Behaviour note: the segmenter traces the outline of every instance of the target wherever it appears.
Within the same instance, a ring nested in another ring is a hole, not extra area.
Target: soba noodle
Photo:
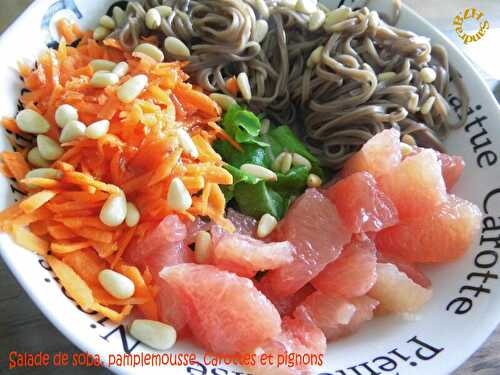
[[[125,47],[131,50],[139,43],[140,37],[155,33],[162,38],[173,36],[183,41],[191,49],[190,64],[185,68],[194,81],[208,91],[230,94],[226,86],[226,80],[245,71],[249,78],[252,94],[249,103],[240,97],[236,99],[258,113],[265,113],[276,121],[294,126],[323,164],[337,170],[350,155],[375,134],[386,128],[396,127],[404,134],[411,134],[418,144],[443,150],[442,140],[449,130],[462,126],[466,120],[468,100],[460,75],[449,65],[446,50],[440,46],[431,46],[429,39],[391,25],[399,16],[399,6],[390,17],[382,15],[386,22],[380,19],[378,13],[365,7],[355,10],[343,8],[344,15],[340,21],[314,31],[309,30],[310,15],[298,11],[289,5],[290,0],[267,0],[263,9],[261,0],[146,0],[144,6],[137,2],[129,2],[127,9],[127,19],[109,36],[119,39]],[[169,5],[173,12],[162,20],[159,30],[151,32],[145,25],[146,10],[161,5]],[[446,100],[451,81],[456,86],[463,103],[459,122],[451,123],[449,119],[449,107]],[[256,24],[259,19],[266,19],[269,30],[261,42],[256,41]],[[319,46],[323,47],[314,63],[307,63],[312,53]],[[422,72],[424,68],[431,68],[436,78],[431,82]],[[187,59],[165,52],[168,60]]]

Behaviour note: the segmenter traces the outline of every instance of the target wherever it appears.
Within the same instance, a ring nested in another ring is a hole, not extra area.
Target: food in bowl
[[[62,19],[57,26],[62,40],[39,57],[36,67],[18,66],[25,85],[19,114],[2,122],[14,141],[15,150],[2,153],[2,172],[16,181],[18,190],[28,196],[0,214],[1,229],[11,235],[17,243],[45,257],[69,295],[85,310],[95,310],[115,322],[130,321],[130,333],[155,349],[168,350],[179,339],[194,340],[206,350],[221,354],[276,354],[285,352],[323,354],[328,340],[337,340],[356,331],[377,313],[416,313],[432,296],[431,284],[418,267],[423,263],[440,263],[455,260],[467,252],[482,217],[478,207],[450,193],[465,167],[462,158],[445,154],[437,135],[454,126],[448,121],[445,96],[453,69],[448,67],[445,50],[431,47],[428,40],[387,24],[366,8],[329,10],[305,0],[295,4],[219,0],[186,4],[129,3],[124,11],[115,7],[94,32],[81,32],[75,23]],[[277,368],[263,367],[253,371],[276,374]],[[285,371],[306,372],[306,364]]]

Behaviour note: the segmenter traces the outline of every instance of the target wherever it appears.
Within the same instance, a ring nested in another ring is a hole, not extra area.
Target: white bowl
[[[500,237],[500,229],[485,230],[483,226],[483,241],[477,240],[466,256],[456,262],[426,269],[434,285],[434,296],[419,314],[420,320],[408,321],[396,316],[375,319],[367,324],[355,335],[329,345],[324,366],[316,373],[337,375],[376,374],[386,373],[440,375],[450,373],[478,349],[500,320],[500,288],[496,279],[500,269],[498,262],[499,240],[496,244],[484,238]],[[464,174],[456,189],[457,194],[477,204],[489,221],[484,221],[485,225],[500,227],[500,128],[498,124],[500,113],[498,104],[475,69],[444,36],[423,19],[407,8],[403,7],[399,26],[430,37],[433,42],[446,46],[451,62],[463,76],[471,98],[472,112],[467,126],[450,134],[446,142],[449,152],[463,156],[467,164]],[[0,237],[0,253],[16,278],[47,318],[70,340],[84,351],[99,355],[101,360],[107,364],[109,354],[149,352],[148,348],[126,335],[124,327],[114,325],[95,314],[87,314],[79,310],[71,300],[66,297],[43,259],[19,247],[3,233]],[[20,60],[32,61],[47,43],[56,37],[54,22],[63,16],[75,17],[83,28],[96,27],[97,21],[114,1],[108,0],[95,1],[89,0],[39,0],[34,2],[0,38],[0,78],[1,116],[14,116],[22,84],[16,71],[16,63]],[[191,368],[183,366],[140,368],[113,366],[111,370],[124,374],[165,373],[172,374],[237,374],[238,368],[224,365],[215,366],[199,364]],[[11,204],[14,198],[7,179],[0,178],[0,209]],[[203,351],[188,343],[182,341],[171,351],[177,353],[195,353],[199,362],[204,363]],[[0,149],[8,149],[9,145],[5,137],[0,137]],[[387,1],[374,3],[375,7],[387,6]],[[468,311],[462,314],[453,313],[458,307]],[[475,296],[480,285],[484,290]],[[479,274],[489,272],[488,279]],[[451,99],[456,107],[456,99]]]

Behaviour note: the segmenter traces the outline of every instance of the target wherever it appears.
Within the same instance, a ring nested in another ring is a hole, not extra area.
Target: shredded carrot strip
[[[90,310],[95,303],[93,295],[91,290],[85,282],[72,268],[54,256],[48,255],[47,258],[48,263],[70,296],[85,310]]]
[[[31,169],[25,158],[25,156],[19,152],[3,152],[1,155],[4,163],[15,179],[19,181],[23,179],[30,170]]]
[[[25,213],[29,213],[33,212],[42,206],[49,201],[55,196],[56,196],[57,192],[52,191],[48,190],[44,190],[33,195],[27,198],[21,202],[20,207]]]
[[[226,86],[227,90],[231,93],[232,96],[237,96],[239,89],[236,78],[233,76],[226,81]]]

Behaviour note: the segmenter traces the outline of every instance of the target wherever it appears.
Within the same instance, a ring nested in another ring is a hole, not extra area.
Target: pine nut
[[[172,8],[168,6],[164,5],[160,5],[162,6],[157,6],[155,9],[159,12],[162,18],[164,18],[170,16],[172,13]]]
[[[247,73],[243,72],[240,72],[237,77],[237,81],[238,87],[243,97],[246,101],[250,101],[252,99],[252,95],[251,88],[249,80]]]
[[[284,158],[287,153],[285,152],[283,152],[279,154],[273,162],[271,167],[274,171],[278,172],[281,170],[281,166]]]
[[[50,161],[56,160],[64,154],[64,150],[57,142],[50,138],[44,135],[37,135],[37,145],[40,153],[43,158]]]
[[[278,223],[277,219],[273,216],[267,213],[260,218],[257,228],[257,237],[262,238],[267,237],[276,227]]]
[[[179,39],[175,37],[167,37],[164,42],[164,47],[167,53],[171,54],[178,57],[189,57],[191,54],[189,48]]]
[[[368,25],[370,28],[374,28],[378,26],[380,23],[380,18],[377,11],[370,11],[368,18]]]
[[[105,28],[110,30],[114,30],[116,27],[116,23],[113,18],[109,17],[111,16],[104,15],[100,18],[99,22],[101,26]]]
[[[38,168],[30,171],[26,174],[25,178],[43,178],[59,180],[63,177],[63,172],[59,170],[52,168]]]
[[[119,63],[113,68],[112,73],[116,74],[119,78],[121,78],[125,76],[128,73],[129,67],[128,63],[127,63],[123,61]]]
[[[167,199],[168,207],[175,211],[184,211],[191,207],[192,203],[192,199],[189,192],[180,178],[176,177],[171,181],[168,192]]]
[[[77,109],[72,106],[68,104],[64,104],[60,106],[56,109],[55,116],[55,120],[57,124],[60,128],[63,128],[68,122],[78,120],[78,113]]]
[[[195,241],[195,254],[194,252],[196,263],[201,264],[206,263],[209,257],[209,251],[211,243],[211,234],[206,231],[201,231],[197,233]]]
[[[177,338],[177,334],[175,328],[169,325],[157,321],[141,319],[135,319],[131,325],[129,331],[132,336],[152,348],[158,350],[168,350],[174,346]]]
[[[100,41],[106,38],[111,32],[112,31],[102,26],[99,26],[94,30],[93,37],[96,41]]]
[[[407,105],[408,107],[408,111],[412,112],[410,113],[414,113],[416,112],[418,108],[417,109],[419,99],[419,95],[415,93],[410,94],[410,98]]]
[[[145,18],[145,23],[147,28],[153,30],[154,30],[158,29],[161,23],[162,18],[158,10],[154,8],[152,8],[147,11]]]
[[[117,84],[119,82],[119,78],[116,74],[109,72],[99,71],[95,73],[94,74],[90,81],[90,85],[95,88],[105,88],[105,87]]]
[[[106,225],[111,227],[115,227],[121,225],[124,221],[126,217],[127,211],[127,203],[124,195],[120,194],[115,194],[117,195],[112,195],[106,200],[101,209],[99,217],[101,221]]]
[[[322,46],[320,46],[315,49],[312,52],[307,61],[307,66],[310,68],[312,68],[320,62],[324,47]]]
[[[270,128],[270,120],[266,118],[262,120],[261,124],[261,128],[260,133],[263,134],[267,134],[269,132]]]
[[[295,10],[299,12],[307,14],[311,14],[315,12],[317,9],[317,0],[298,0],[295,7]]]
[[[236,105],[237,104],[236,100],[232,97],[228,95],[217,93],[213,93],[209,95],[211,99],[217,103],[223,110],[227,111],[232,105]]]
[[[378,81],[381,82],[385,81],[390,80],[396,77],[398,75],[394,72],[382,72],[384,73],[380,73],[377,77]]]
[[[240,170],[245,173],[249,174],[257,178],[261,179],[265,181],[277,181],[277,174],[272,171],[264,167],[254,164],[246,163],[248,164],[245,164],[241,165]]]
[[[127,226],[132,227],[136,226],[139,223],[140,219],[140,213],[136,206],[133,203],[129,202],[127,204],[127,211],[125,221],[127,225]]]
[[[403,157],[405,157],[411,154],[413,150],[413,149],[409,144],[402,142],[401,141],[400,146],[401,152]]]
[[[75,120],[66,124],[61,133],[59,139],[60,142],[63,143],[69,142],[78,138],[81,137],[85,136],[86,126],[82,122]]]
[[[125,11],[119,7],[118,6],[114,6],[116,7],[113,7],[112,12],[113,18],[117,26],[118,25],[119,25],[125,20],[126,16]]]
[[[85,130],[85,134],[88,138],[93,139],[98,139],[107,134],[108,130],[109,130],[110,122],[107,120],[101,120],[96,122],[95,122],[87,127]]]
[[[135,286],[133,282],[127,277],[121,274],[110,269],[103,269],[98,275],[98,280],[102,287],[110,294],[114,297],[118,299],[125,299],[129,298],[133,296],[135,292]]]
[[[46,133],[50,129],[50,125],[48,121],[41,115],[37,112],[33,110],[29,109],[24,109],[17,114],[16,119],[17,126],[23,131],[27,133],[35,134],[39,134]]]
[[[89,64],[93,71],[94,72],[103,71],[110,72],[115,68],[116,64],[112,61],[107,60],[103,59],[93,59]]]
[[[326,18],[326,14],[322,10],[318,10],[311,14],[308,24],[308,29],[311,31],[315,31],[322,27],[324,23]]]
[[[427,67],[425,67],[420,71],[420,75],[423,82],[426,83],[430,83],[434,82],[437,76],[435,70],[431,68]]]
[[[288,173],[291,168],[292,164],[292,155],[289,153],[285,153],[285,154],[281,163],[280,172],[284,174]]]
[[[350,17],[351,13],[351,9],[345,6],[342,6],[338,8],[327,13],[324,25],[324,29],[328,32],[334,31],[333,30],[333,28],[339,23],[346,20]]]
[[[117,95],[120,101],[126,103],[130,103],[136,99],[146,87],[148,83],[148,76],[141,74],[135,76],[131,78],[120,86],[117,91]]]
[[[411,146],[416,146],[416,142],[414,138],[414,137],[409,134],[406,134],[402,136],[402,142]]]
[[[50,162],[42,157],[42,156],[38,148],[39,147],[34,147],[29,151],[27,155],[27,159],[29,163],[37,167],[40,167],[45,168],[50,166]]]
[[[160,63],[164,60],[164,54],[159,48],[152,44],[148,43],[142,43],[137,46],[134,50],[134,52],[137,52],[145,54],[150,57],[156,61]]]
[[[317,175],[312,173],[308,175],[307,182],[307,186],[311,188],[317,188],[321,186],[322,182],[321,178]]]
[[[261,18],[267,19],[268,18],[269,18],[270,13],[269,8],[266,3],[265,0],[255,0],[255,3],[256,9]]]
[[[306,167],[307,170],[310,170],[312,167],[311,163],[308,159],[297,153],[293,153],[292,158],[292,164],[295,166],[302,166]]]
[[[197,150],[196,146],[191,137],[186,130],[182,128],[178,128],[177,131],[177,136],[180,144],[184,151],[188,154],[194,159],[198,158],[199,154],[198,150]]]
[[[420,110],[420,112],[424,115],[428,114],[432,109],[433,106],[436,100],[436,97],[434,96],[430,96],[422,106]]]
[[[262,42],[266,36],[268,32],[269,28],[269,26],[266,20],[262,19],[256,21],[255,25],[254,36],[254,40],[258,43]]]

